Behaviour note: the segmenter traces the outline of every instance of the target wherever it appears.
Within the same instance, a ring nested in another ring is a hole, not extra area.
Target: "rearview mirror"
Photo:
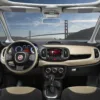
[[[43,23],[46,24],[51,24],[60,23],[62,21],[60,19],[56,18],[45,18],[44,20],[43,18]]]

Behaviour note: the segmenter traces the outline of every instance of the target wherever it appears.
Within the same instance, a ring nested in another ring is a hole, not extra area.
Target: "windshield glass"
[[[42,13],[23,13],[9,12],[5,12],[4,14],[12,37],[18,39],[38,39],[36,38],[43,39],[58,39],[75,40],[80,40],[85,41],[89,40],[92,34],[97,21],[99,16],[99,13],[84,13],[78,14],[80,13],[74,14],[67,14],[65,13],[60,15],[59,18],[61,20],[60,23],[51,23],[53,24],[48,23],[44,23],[42,22],[44,17],[43,17]],[[68,27],[67,26],[66,24],[67,22],[65,20],[69,21],[68,22]],[[65,34],[67,34],[67,38],[65,38]],[[67,27],[68,31],[65,31],[66,30]],[[68,35],[67,33],[68,32]]]
[[[9,0],[12,1],[19,2],[28,3],[32,3],[45,4],[66,4],[79,3],[87,3],[92,2],[97,0]]]

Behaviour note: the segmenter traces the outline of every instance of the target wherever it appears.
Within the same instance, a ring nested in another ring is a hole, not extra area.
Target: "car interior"
[[[90,100],[100,100],[100,16],[100,0],[0,0],[0,100],[28,100],[26,99],[35,100],[85,100],[83,99]]]

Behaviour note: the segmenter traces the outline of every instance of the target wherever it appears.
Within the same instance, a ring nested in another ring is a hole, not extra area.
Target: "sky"
[[[76,13],[78,14],[73,13],[75,14],[69,14],[65,13],[60,15],[59,18],[62,21],[59,23],[52,23],[54,24],[46,23],[42,23],[43,18],[44,20],[44,15],[43,17],[42,13],[24,13],[20,12],[22,13],[10,12],[5,12],[4,14],[7,21],[8,26],[11,34],[13,36],[18,36],[27,37],[29,35],[29,31],[31,31],[32,35],[32,36],[37,35],[47,34],[58,33],[64,33],[64,20],[68,20],[68,27],[69,33],[77,32],[84,29],[94,27],[100,14],[98,13],[90,13],[82,14],[82,13],[80,14]],[[64,3],[66,1],[66,3],[80,3],[91,2],[95,0],[60,0],[59,1],[58,3]],[[59,0],[17,0],[17,3],[18,1],[22,1],[29,2],[27,1],[34,2],[32,1],[39,3],[43,3],[41,2],[47,3],[51,3],[55,4]],[[57,35],[56,34],[56,38],[64,38],[64,36],[63,35],[59,36],[61,35]],[[3,32],[1,25],[0,26],[0,33],[4,33]],[[51,36],[51,37],[55,37],[55,36]],[[3,35],[1,34],[0,34],[1,36]],[[16,1],[16,0],[12,0],[15,1]]]

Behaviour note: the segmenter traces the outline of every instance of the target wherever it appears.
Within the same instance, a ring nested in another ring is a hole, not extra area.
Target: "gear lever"
[[[55,76],[53,75],[49,75],[49,80],[52,85],[54,81],[55,80]]]
[[[50,92],[52,93],[56,92],[55,91],[54,83],[55,77],[54,75],[50,75],[49,77],[50,85]]]

